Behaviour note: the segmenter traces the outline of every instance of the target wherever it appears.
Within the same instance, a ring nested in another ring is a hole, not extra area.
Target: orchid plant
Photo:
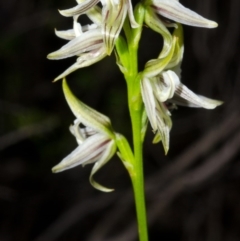
[[[90,182],[95,188],[105,192],[113,190],[99,184],[93,179],[93,175],[110,160],[112,156],[116,153],[128,171],[131,179],[134,193],[138,223],[139,237],[140,241],[147,241],[148,239],[145,203],[142,148],[147,128],[149,122],[154,135],[153,144],[161,141],[166,155],[170,145],[170,131],[172,126],[171,111],[178,105],[209,109],[213,109],[223,103],[220,101],[211,99],[194,93],[181,82],[181,64],[184,52],[183,33],[182,24],[198,27],[211,28],[217,27],[217,23],[209,20],[186,8],[177,0],[144,0],[138,3],[133,10],[131,0],[101,0],[99,5],[99,0],[77,0],[77,5],[71,9],[59,11],[64,17],[73,17],[73,28],[65,31],[56,31],[56,36],[70,41],[60,49],[48,55],[48,59],[63,59],[77,55],[77,61],[54,80],[63,79],[63,89],[66,100],[76,119],[70,129],[77,142],[77,148],[53,168],[53,172],[60,172],[81,165],[94,164],[90,177]],[[68,87],[65,77],[77,69],[89,66],[112,54],[113,49],[116,55],[116,62],[126,81],[128,94],[128,106],[132,123],[133,143],[133,151],[126,137],[114,131],[109,118],[86,105],[76,98]],[[156,58],[148,61],[142,71],[138,71],[138,49],[144,25],[148,27],[163,37],[163,48]],[[85,13],[92,23],[84,26],[78,20],[79,16]]]

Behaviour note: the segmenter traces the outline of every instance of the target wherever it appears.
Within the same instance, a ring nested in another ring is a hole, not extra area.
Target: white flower
[[[74,16],[73,19],[74,19],[73,24],[73,29],[68,30],[64,31],[56,31],[56,36],[70,41],[60,49],[48,55],[48,59],[57,59],[57,60],[66,58],[74,56],[78,56],[76,62],[55,79],[55,81],[63,78],[77,69],[89,66],[99,61],[108,55],[107,54],[102,35],[101,29],[96,23],[89,25],[82,26],[77,22],[78,16]]]
[[[170,116],[171,115],[164,103],[161,102],[158,98],[158,97],[154,91],[154,86],[152,82],[153,79],[147,78],[143,78],[141,82],[141,90],[143,101],[145,105],[145,109],[154,133],[160,135],[165,152],[165,154],[167,154],[169,147],[169,133],[171,129],[172,125],[172,122]]]
[[[73,29],[62,31],[56,31],[56,36],[70,41],[60,49],[46,56],[50,59],[57,60],[74,56],[78,56],[77,61],[53,81],[55,81],[63,78],[77,69],[89,66],[101,60],[108,55],[110,55],[114,47],[117,38],[118,38],[127,14],[128,14],[131,25],[134,29],[139,26],[134,18],[131,0],[102,0],[102,9],[96,5],[100,0],[84,0],[86,1],[77,0],[78,5],[70,9],[60,11],[61,14],[66,17],[73,17]],[[86,14],[93,23],[89,25],[83,26],[78,22],[78,17],[83,14]]]
[[[193,92],[180,82],[178,75],[172,70],[168,70],[155,77],[151,78],[143,78],[141,82],[141,88],[143,101],[145,105],[146,111],[154,133],[160,135],[164,149],[166,154],[169,148],[169,133],[171,129],[172,125],[171,119],[170,117],[171,115],[167,107],[166,103],[172,103],[189,107],[196,107],[208,109],[213,109],[218,106],[222,104],[222,102],[217,100],[210,99],[200,95],[198,95]]]
[[[128,13],[129,18],[132,28],[136,28],[139,26],[135,20],[133,13],[132,5],[131,0],[87,0],[83,1],[81,0],[77,0],[78,5],[70,9],[59,11],[63,16],[70,17],[83,14],[87,14],[93,22],[93,19],[91,18],[94,14],[89,15],[89,11],[92,11],[98,2],[101,2],[102,6],[101,12],[102,16],[101,24],[101,28],[105,45],[108,55],[110,55],[114,47],[115,42],[122,28],[124,22]]]
[[[191,107],[196,107],[208,109],[213,109],[223,103],[221,101],[210,99],[200,95],[197,95],[180,82],[180,77],[181,69],[180,67],[183,55],[183,41],[181,24],[173,31],[172,44],[166,54],[166,53],[161,52],[159,58],[148,61],[142,74],[141,87],[142,98],[144,103],[146,112],[153,130],[156,135],[153,142],[155,143],[161,140],[166,154],[169,148],[169,134],[172,126],[171,115],[166,104],[171,103]]]
[[[78,118],[74,121],[74,125],[70,126],[70,131],[75,137],[78,143],[78,147],[66,157],[57,165],[51,170],[54,172],[61,172],[79,165],[85,165],[94,163],[94,165],[90,175],[90,183],[97,189],[108,192],[113,190],[106,188],[94,181],[93,176],[99,169],[109,161],[116,151],[115,135],[111,128],[111,124],[109,118],[97,112],[84,104],[75,97],[72,93],[67,85],[66,81],[64,79],[63,84],[63,88],[66,99],[70,107],[74,114]],[[84,125],[86,127],[80,127],[80,124]]]

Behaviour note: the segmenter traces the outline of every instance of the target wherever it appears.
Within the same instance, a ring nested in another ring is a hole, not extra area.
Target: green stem
[[[137,53],[138,47],[129,45],[129,51],[130,61],[129,72],[127,77],[128,89],[128,100],[132,126],[133,135],[134,155],[134,164],[133,162],[134,170],[134,175],[131,175],[132,184],[133,184],[134,193],[136,209],[138,222],[138,227],[139,237],[140,241],[148,241],[147,219],[146,216],[145,196],[144,189],[143,161],[142,148],[142,140],[141,135],[142,125],[142,121],[143,105],[140,90],[140,83],[138,77],[138,62]]]
[[[132,125],[133,131],[134,153],[135,157],[135,161],[134,165],[135,175],[131,177],[133,185],[135,201],[138,223],[138,229],[140,241],[147,241],[148,239],[147,223],[146,216],[145,198],[144,189],[144,185],[143,164],[142,151],[141,130],[141,113],[140,111],[130,110],[131,114]]]
[[[148,236],[146,212],[145,202],[144,185],[143,165],[142,144],[143,144],[142,137],[142,127],[143,105],[141,94],[140,81],[138,70],[138,47],[141,34],[145,12],[145,8],[139,3],[134,10],[135,19],[139,23],[139,27],[134,29],[130,27],[129,19],[126,19],[124,26],[124,30],[126,39],[120,37],[116,43],[116,48],[118,55],[118,60],[127,83],[128,91],[128,103],[132,126],[134,152],[134,156],[130,153],[128,153],[130,148],[123,140],[120,136],[118,136],[119,148],[125,165],[129,172],[133,187],[136,209],[138,223],[139,241],[148,241]],[[131,165],[126,165],[127,163]]]

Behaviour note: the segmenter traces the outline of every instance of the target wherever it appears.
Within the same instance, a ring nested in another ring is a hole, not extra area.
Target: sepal
[[[161,59],[167,56],[169,53],[171,49],[172,45],[172,38],[171,34],[168,29],[167,29],[163,23],[149,6],[146,10],[145,15],[145,22],[151,29],[160,34],[161,34],[164,40],[163,47],[161,52],[158,58]]]
[[[165,153],[166,156],[167,154],[169,149],[169,145],[170,139],[169,137],[170,131],[172,127],[172,123],[170,115],[170,113],[164,104],[158,101],[156,109],[157,129],[161,137],[162,143]]]
[[[174,52],[176,40],[176,39],[174,36],[172,43],[171,48],[167,56],[164,57],[159,57],[158,59],[154,59],[147,62],[145,66],[144,70],[142,74],[143,76],[148,78],[153,77],[154,77],[162,72],[171,60]],[[161,54],[159,55],[161,56]]]
[[[90,52],[81,54],[80,57],[77,58],[76,62],[67,69],[61,74],[54,79],[54,82],[60,79],[62,79],[66,77],[68,75],[80,68],[88,67],[89,66],[99,61],[108,55],[106,53],[105,46],[103,45],[98,49],[94,50]]]
[[[183,29],[181,24],[177,24],[177,28],[175,28],[173,32],[173,36],[174,36],[176,40],[175,47],[172,57],[172,59],[171,59],[166,67],[166,69],[175,68],[177,69],[178,68],[177,65],[180,68],[182,62],[184,50],[184,45],[183,40],[184,42],[183,33]]]
[[[139,3],[135,6],[134,11],[134,16],[138,25],[137,27],[132,29],[131,42],[132,45],[134,46],[138,46],[141,36],[142,32],[142,28],[145,16],[145,7],[141,4],[143,3]]]
[[[109,143],[109,138],[106,136],[102,134],[96,134],[91,136],[85,140],[72,152],[66,157],[57,165],[52,168],[52,171],[55,173],[61,172],[75,167],[79,165],[84,165],[82,166],[96,162],[102,155],[102,153],[106,147]]]
[[[93,179],[93,175],[109,161],[115,153],[116,151],[116,145],[114,140],[111,140],[107,147],[106,148],[100,159],[95,163],[92,169],[89,179],[92,186],[97,189],[104,192],[109,192],[114,191],[114,189],[110,189],[103,186],[98,183]]]
[[[86,105],[76,98],[73,94],[69,88],[65,79],[63,81],[63,91],[68,104],[73,113],[80,122],[86,126],[88,126],[95,130],[96,130],[101,133],[103,133],[112,138],[115,136],[113,131],[112,130],[110,119],[106,116],[100,113]]]
[[[163,16],[176,22],[192,26],[199,27],[210,28],[214,28],[218,26],[216,22],[204,18],[190,9],[186,8],[176,0],[147,0],[147,5],[151,6],[154,10],[154,11]]]
[[[98,0],[86,0],[80,3],[76,6],[72,8],[65,10],[59,10],[60,14],[66,17],[72,17],[76,15],[84,14],[85,13],[93,7],[100,1]]]
[[[98,49],[102,46],[103,42],[101,31],[99,28],[97,29],[90,30],[85,33],[78,36],[68,42],[68,43],[58,50],[49,54],[47,57],[49,59],[62,59],[70,57]]]
[[[112,2],[111,1],[107,1],[102,10],[103,18],[103,27],[102,29],[104,42],[106,47],[107,54],[110,55],[114,47],[115,42],[118,37],[123,25],[125,18],[127,14],[127,10],[125,0],[119,0],[118,4],[112,4]]]

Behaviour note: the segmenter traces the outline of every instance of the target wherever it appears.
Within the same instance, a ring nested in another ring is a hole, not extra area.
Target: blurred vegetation
[[[0,100],[0,171],[0,241],[7,241],[72,241],[78,240],[89,241],[129,241],[136,240],[135,214],[129,180],[126,172],[116,157],[99,172],[95,179],[107,186],[115,188],[115,192],[107,194],[95,190],[90,186],[88,179],[91,167],[77,168],[58,174],[51,174],[51,168],[77,146],[68,129],[74,118],[65,101],[62,93],[61,82],[51,83],[53,79],[75,61],[75,58],[59,61],[48,61],[46,55],[62,46],[65,42],[54,35],[54,29],[69,29],[73,20],[60,16],[57,10],[72,7],[76,1],[41,1],[35,0],[21,1],[9,0],[0,2],[0,33],[1,37],[0,52],[1,77]],[[182,68],[182,81],[190,88],[200,94],[226,101],[223,106],[213,111],[181,108],[173,112],[172,116],[174,125],[171,134],[171,145],[169,155],[165,157],[161,145],[151,145],[152,134],[150,129],[147,135],[144,150],[150,241],[166,240],[187,241],[238,241],[240,236],[239,228],[240,218],[240,164],[239,160],[240,134],[240,115],[239,111],[240,89],[240,51],[239,47],[240,37],[240,1],[206,0],[197,1],[181,0],[183,4],[203,15],[218,22],[220,27],[211,30],[194,28],[185,26],[185,56]],[[88,68],[76,71],[68,77],[69,86],[82,101],[111,117],[114,128],[131,138],[124,79],[115,64],[114,55]],[[162,40],[145,28],[140,50],[141,51],[140,68],[150,58],[156,56],[156,49],[161,49]]]

